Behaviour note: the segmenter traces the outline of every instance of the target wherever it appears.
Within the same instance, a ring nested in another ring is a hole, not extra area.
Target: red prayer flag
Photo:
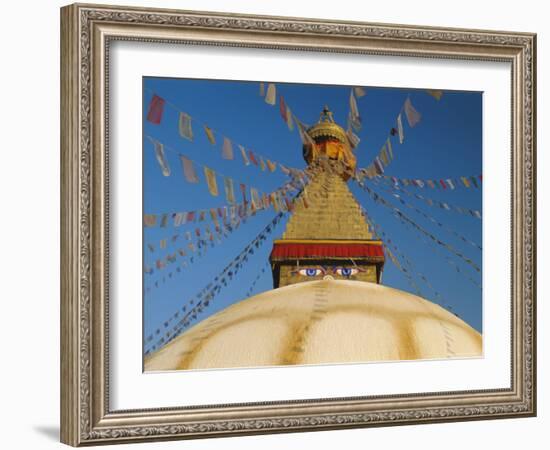
[[[248,153],[249,153],[249,157],[253,164],[257,166],[258,166],[258,161],[257,161],[253,152],[249,150]]]
[[[155,94],[152,98],[150,102],[147,116],[147,120],[152,123],[157,125],[161,123],[163,113],[164,109],[165,100],[157,95]]]
[[[446,189],[447,187],[447,186],[444,181],[445,180],[440,180],[440,183],[443,189]]]
[[[287,109],[283,96],[282,95],[278,98],[280,98],[279,107],[280,105],[280,114],[282,118],[285,122],[288,122]]]

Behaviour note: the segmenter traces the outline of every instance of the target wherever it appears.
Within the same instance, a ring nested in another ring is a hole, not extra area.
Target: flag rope
[[[252,150],[250,147],[243,145],[233,140],[233,139],[219,131],[212,128],[206,123],[198,119],[194,116],[189,115],[178,106],[163,97],[164,103],[172,108],[172,109],[181,114],[186,114],[189,118],[189,119],[194,121],[204,129],[204,127],[208,128],[213,134],[227,139],[233,143],[246,149],[253,153],[253,154],[266,159],[278,165],[279,167],[290,168],[290,166],[284,165],[280,163],[269,158],[265,155]],[[144,87],[144,90],[151,94],[155,95],[155,91],[148,87]],[[286,173],[283,169],[283,173],[287,174]]]

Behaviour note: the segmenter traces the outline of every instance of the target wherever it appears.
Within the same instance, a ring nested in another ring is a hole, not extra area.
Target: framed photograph
[[[455,29],[106,6],[72,5],[61,9],[62,316],[61,441],[74,446],[114,443],[532,416],[536,414],[535,281],[535,144],[536,35],[528,33]]]

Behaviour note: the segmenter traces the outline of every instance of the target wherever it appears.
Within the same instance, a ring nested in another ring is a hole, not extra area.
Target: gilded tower
[[[275,288],[306,281],[312,281],[322,279],[346,279],[379,283],[384,265],[384,255],[381,241],[375,239],[365,220],[360,206],[346,184],[356,167],[356,160],[353,146],[345,131],[336,123],[330,110],[325,106],[318,122],[307,130],[308,143],[303,145],[303,156],[310,169],[311,178],[301,194],[305,201],[297,202],[281,239],[275,240],[270,258]]]

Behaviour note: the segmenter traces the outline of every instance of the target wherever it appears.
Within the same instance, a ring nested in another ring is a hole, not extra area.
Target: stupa
[[[274,241],[270,257],[273,279],[273,289],[235,303],[192,327],[145,359],[145,370],[170,370],[368,362],[382,361],[477,357],[482,355],[482,339],[479,333],[451,312],[421,297],[382,285],[385,258],[382,242],[374,237],[360,207],[346,183],[357,167],[353,143],[344,129],[335,123],[332,113],[325,107],[318,122],[306,131],[308,138],[303,147],[303,155],[312,175],[300,195],[306,201],[297,201],[281,238]]]

